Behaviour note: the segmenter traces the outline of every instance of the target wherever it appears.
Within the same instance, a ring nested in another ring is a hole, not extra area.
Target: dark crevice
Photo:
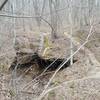
[[[35,53],[32,55],[26,57],[31,58],[30,61],[28,58],[28,62],[22,62],[24,63],[20,62],[19,64],[16,56],[10,67],[10,69],[14,70],[13,69],[17,66],[17,68],[21,68],[19,69],[26,68],[27,66],[27,68],[35,64],[37,64],[39,66],[39,70],[41,70],[47,68],[52,62],[53,64],[46,70],[51,71],[53,71],[57,69],[62,63],[65,59],[60,59],[60,58],[56,60],[56,58],[46,59],[45,59],[41,57],[36,53]],[[69,66],[70,66],[70,60],[61,68],[62,69],[63,69]],[[73,60],[73,64],[74,63],[78,60]],[[23,57],[22,59],[24,59]]]

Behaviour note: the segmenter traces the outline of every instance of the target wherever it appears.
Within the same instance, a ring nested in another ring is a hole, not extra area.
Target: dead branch
[[[1,11],[8,1],[9,0],[5,0],[0,7],[0,11]]]

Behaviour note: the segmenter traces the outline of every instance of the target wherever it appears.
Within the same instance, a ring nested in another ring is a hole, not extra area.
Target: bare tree
[[[38,0],[33,0],[34,11],[36,16],[39,16],[37,17],[36,18],[37,24],[40,28],[40,23],[41,19],[39,18],[40,14],[40,10],[38,4],[39,6],[39,4]]]
[[[58,38],[57,37],[57,15],[55,11],[57,10],[55,9],[55,7],[56,9],[55,4],[58,2],[54,0],[49,0],[49,5],[51,18],[51,25],[53,28],[52,33],[51,31],[51,35],[52,39]]]

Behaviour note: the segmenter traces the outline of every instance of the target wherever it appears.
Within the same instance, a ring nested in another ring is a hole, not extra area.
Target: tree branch
[[[4,1],[0,7],[0,12],[2,10],[5,5],[8,1],[9,0],[4,0]]]

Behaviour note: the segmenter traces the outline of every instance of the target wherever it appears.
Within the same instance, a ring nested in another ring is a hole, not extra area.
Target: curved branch
[[[26,18],[39,18],[49,25],[52,31],[54,31],[54,29],[50,23],[42,17],[40,16],[22,16],[10,15],[4,14],[0,14],[0,16],[4,17],[13,18],[17,18],[21,19]]]

